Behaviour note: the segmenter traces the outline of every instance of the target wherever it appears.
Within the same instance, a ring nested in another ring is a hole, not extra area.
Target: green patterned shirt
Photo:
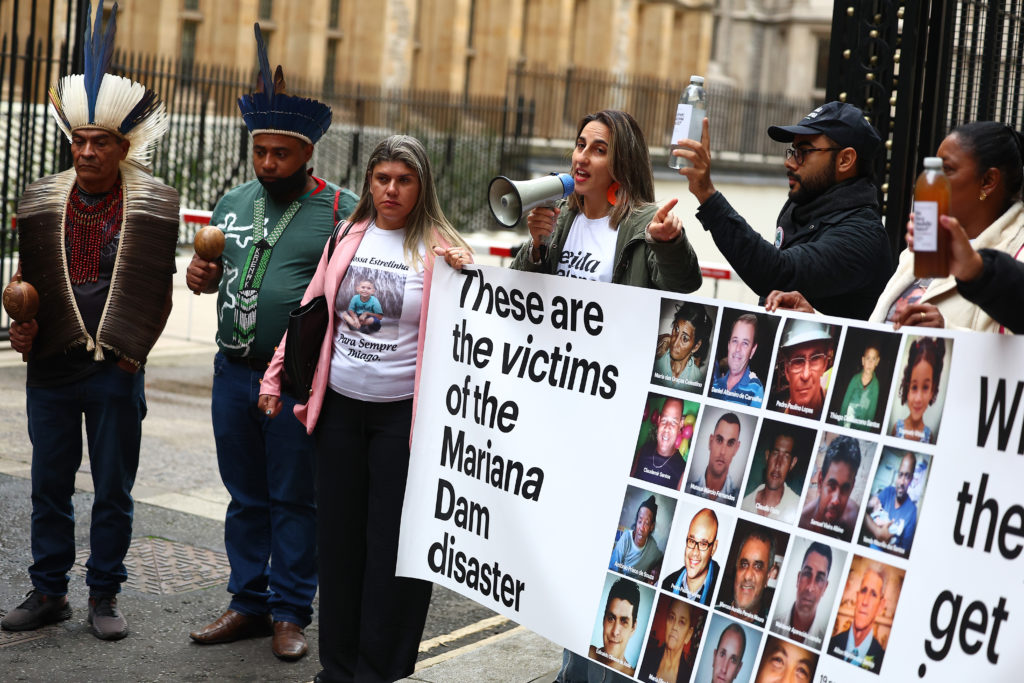
[[[260,287],[257,301],[255,338],[249,351],[236,342],[233,326],[239,286],[252,244],[254,203],[257,198],[265,195],[265,233],[270,233],[290,203],[276,202],[267,195],[258,181],[254,180],[231,190],[217,203],[210,224],[220,227],[226,234],[223,262],[224,270],[219,286],[217,344],[226,355],[237,356],[245,355],[269,360],[287,327],[288,313],[298,305],[317,267],[325,245],[334,228],[334,200],[338,187],[327,183],[305,199],[274,246]],[[355,206],[356,198],[351,192],[343,191],[339,199],[338,218],[346,218]]]

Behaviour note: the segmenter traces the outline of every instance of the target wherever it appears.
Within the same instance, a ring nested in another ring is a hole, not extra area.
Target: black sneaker
[[[42,593],[37,590],[32,590],[27,595],[27,599],[20,605],[9,613],[0,623],[0,627],[9,631],[23,631],[34,630],[46,625],[57,623],[71,618],[72,612],[66,596],[53,596]]]
[[[89,600],[88,622],[97,638],[104,640],[115,640],[123,638],[128,634],[128,628],[126,620],[117,607],[117,599],[113,596],[91,596]]]

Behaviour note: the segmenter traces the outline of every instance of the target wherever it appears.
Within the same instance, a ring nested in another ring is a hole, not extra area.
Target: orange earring
[[[617,205],[617,197],[616,193],[621,187],[619,182],[615,181],[608,187],[606,198],[609,204],[613,206]]]
[[[986,200],[988,195],[987,194],[983,189],[980,193],[979,198],[980,201],[984,201]]]

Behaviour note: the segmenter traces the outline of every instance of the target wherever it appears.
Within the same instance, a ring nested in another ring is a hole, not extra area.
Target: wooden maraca
[[[225,237],[223,232],[217,227],[208,225],[197,231],[194,238],[194,248],[197,255],[201,258],[207,261],[213,261],[220,257],[223,251],[225,244]]]
[[[3,290],[2,301],[4,309],[12,320],[17,323],[29,322],[36,317],[39,307],[39,298],[37,290],[30,283],[23,281],[20,275],[15,275],[12,280]],[[23,362],[28,360],[28,353],[22,353]]]

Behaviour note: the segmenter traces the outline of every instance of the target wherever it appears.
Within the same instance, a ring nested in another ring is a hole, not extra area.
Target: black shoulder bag
[[[328,303],[322,294],[290,311],[281,380],[281,389],[298,403],[303,404],[307,402],[312,391],[313,380],[323,340],[328,332]],[[327,256],[328,265],[339,240],[338,233],[342,226],[348,223],[341,237],[343,240],[353,225],[343,220],[338,222],[331,236]]]

